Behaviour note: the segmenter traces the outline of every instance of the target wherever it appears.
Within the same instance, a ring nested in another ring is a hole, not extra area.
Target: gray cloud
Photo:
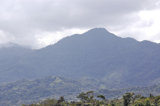
[[[36,48],[37,47],[42,47],[38,41],[38,37],[42,37],[41,33],[52,33],[66,30],[75,28],[82,29],[86,29],[96,27],[105,27],[110,29],[114,31],[117,30],[122,30],[138,20],[137,13],[142,10],[151,10],[157,8],[156,4],[159,0],[0,0],[0,44],[9,43],[11,42]],[[43,36],[48,36],[43,34]],[[53,37],[53,38],[57,35],[54,35]]]

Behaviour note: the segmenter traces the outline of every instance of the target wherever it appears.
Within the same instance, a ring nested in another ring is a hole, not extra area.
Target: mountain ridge
[[[0,102],[1,106],[9,106],[11,105],[18,106],[22,104],[30,104],[39,101],[44,100],[48,98],[53,98],[57,99],[62,96],[67,100],[71,101],[75,100],[77,101],[76,97],[79,93],[89,91],[93,91],[98,94],[103,94],[107,99],[107,100],[115,98],[119,98],[122,97],[123,94],[127,92],[133,92],[136,94],[140,94],[143,96],[147,96],[147,98],[150,94],[155,95],[159,95],[160,93],[160,86],[159,84],[145,87],[137,87],[121,89],[115,89],[101,88],[103,82],[96,82],[94,79],[74,80],[69,79],[57,76],[47,76],[47,77],[39,79],[33,80],[22,80],[6,84],[2,85],[0,85],[0,96],[1,100]],[[89,82],[87,81],[90,80]]]
[[[79,78],[87,77],[102,80],[110,87],[121,87],[126,86],[124,87],[135,86],[142,86],[151,84],[159,79],[158,75],[159,73],[160,67],[158,62],[160,61],[160,55],[159,57],[160,48],[159,44],[154,43],[146,41],[140,42],[134,39],[130,38],[122,38],[115,35],[109,32],[103,28],[95,28],[97,29],[92,29],[87,32],[82,34],[78,34],[64,38],[55,44],[46,47],[38,50],[33,50],[30,54],[30,52],[24,55],[22,54],[21,58],[17,61],[16,57],[10,62],[7,57],[0,61],[0,71],[1,73],[0,78],[0,82],[9,82],[13,80],[28,79],[34,79],[51,75],[66,77],[70,77],[74,79]],[[1,64],[5,62],[5,65]],[[16,55],[19,57],[19,54]],[[14,53],[14,49],[12,52]]]

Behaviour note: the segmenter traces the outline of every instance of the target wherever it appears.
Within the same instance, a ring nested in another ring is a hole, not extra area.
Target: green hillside
[[[98,81],[95,79],[91,79],[83,78],[80,80],[73,80],[61,77],[57,77],[51,76],[50,77],[46,77],[41,79],[31,80],[23,80],[10,83],[2,85],[0,85],[0,102],[1,106],[18,106],[22,104],[29,104],[37,102],[43,100],[47,98],[53,98],[57,99],[61,96],[62,96],[68,101],[76,101],[79,99],[75,97],[81,92],[84,92],[92,90],[96,93],[94,94],[103,94],[107,99],[122,98],[122,95],[126,93],[127,92],[133,92],[137,95],[138,94],[140,94],[144,96],[149,96],[151,92],[154,96],[160,95],[160,85],[156,85],[145,87],[139,87],[120,89],[108,89],[110,88],[106,86],[103,81]]]

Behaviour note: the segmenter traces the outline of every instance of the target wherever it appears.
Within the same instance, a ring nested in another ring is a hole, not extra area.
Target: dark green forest
[[[150,93],[149,97],[145,97],[139,94],[130,93],[126,93],[120,98],[111,99],[111,100],[106,98],[104,95],[100,94],[93,93],[95,92],[93,91],[87,91],[89,92],[84,92],[80,93],[77,97],[78,100],[76,101],[66,101],[64,97],[62,95],[58,100],[56,99],[47,99],[36,103],[30,104],[24,104],[21,106],[160,106],[160,96],[154,96],[151,94]]]

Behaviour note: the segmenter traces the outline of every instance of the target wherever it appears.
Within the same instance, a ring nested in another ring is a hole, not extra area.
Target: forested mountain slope
[[[131,38],[121,38],[109,32],[103,28],[96,28],[90,30],[87,32],[80,35],[79,34],[64,38],[55,44],[38,50],[32,50],[32,52],[27,53],[23,54],[23,50],[19,50],[19,52],[11,50],[8,51],[16,54],[21,53],[20,58],[12,58],[16,56],[7,57],[9,52],[3,53],[3,50],[0,50],[0,54],[3,54],[4,60],[0,59],[0,66],[1,64],[0,71],[0,82],[4,82],[22,79],[34,79],[50,75],[52,75],[73,78],[71,79],[91,78],[98,79],[105,82],[106,85],[110,87],[121,87],[138,86],[142,86],[151,84],[159,82],[160,68],[160,45],[152,42],[146,41],[139,42]]]

